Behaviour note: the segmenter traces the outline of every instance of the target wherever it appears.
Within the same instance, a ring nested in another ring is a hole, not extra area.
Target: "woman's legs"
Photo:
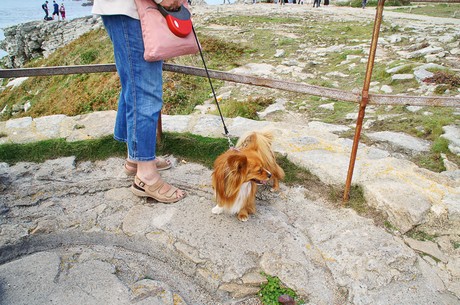
[[[155,183],[160,179],[155,160],[156,138],[156,130],[162,106],[162,62],[146,62],[143,57],[144,49],[141,28],[139,20],[122,15],[102,16],[102,18],[106,29],[113,43],[116,64],[122,87],[119,99],[114,134],[114,139],[128,143],[128,159],[138,163],[137,174],[140,179],[148,185]],[[184,191],[178,190],[176,194],[178,198],[184,195]],[[161,189],[166,191],[171,187],[166,183]]]

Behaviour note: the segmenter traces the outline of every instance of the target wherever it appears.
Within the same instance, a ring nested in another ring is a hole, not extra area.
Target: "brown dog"
[[[249,214],[255,213],[255,196],[258,184],[265,184],[271,179],[273,179],[273,189],[279,191],[279,180],[283,179],[285,175],[283,169],[276,163],[276,159],[272,147],[273,135],[269,132],[250,132],[239,139],[235,149],[231,149],[218,157],[214,163],[214,170],[212,176],[212,183],[215,193],[215,197],[217,204],[211,211],[215,214],[220,214],[225,210],[233,214],[237,214],[237,218],[242,221],[246,221]]]

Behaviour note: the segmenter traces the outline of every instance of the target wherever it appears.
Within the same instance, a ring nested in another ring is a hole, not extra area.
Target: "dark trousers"
[[[316,4],[316,7],[319,7],[320,5],[321,0],[314,0],[313,6],[314,8]]]

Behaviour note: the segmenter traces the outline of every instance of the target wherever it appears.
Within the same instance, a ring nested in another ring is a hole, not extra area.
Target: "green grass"
[[[436,4],[413,4],[409,7],[399,8],[393,10],[399,12],[417,14],[435,17],[454,18],[460,19],[460,4],[456,3],[449,3],[451,4],[443,3]]]
[[[0,144],[0,162],[5,162],[12,165],[21,162],[30,162],[41,163],[47,160],[70,156],[75,156],[77,162],[86,161],[104,160],[110,157],[126,157],[126,145],[113,139],[111,135],[99,139],[71,142],[67,142],[63,139],[56,139],[23,144]],[[226,138],[209,138],[187,133],[164,133],[157,150],[158,155],[170,154],[180,159],[201,164],[211,169],[215,159],[230,147]],[[341,201],[343,190],[333,186],[326,185],[307,170],[296,165],[290,161],[284,156],[277,154],[277,161],[284,170],[286,175],[283,182],[288,186],[301,185],[312,192],[337,204]],[[365,214],[362,206],[364,201],[363,193],[357,186],[353,186],[350,195],[349,206],[358,209],[358,213]],[[231,139],[235,143],[236,139]]]
[[[263,110],[270,105],[274,103],[274,99],[270,97],[250,97],[244,101],[238,101],[234,99],[230,99],[219,103],[219,106],[224,117],[234,118],[235,117],[242,117],[257,120],[258,116],[257,112],[259,112]],[[217,115],[219,115],[218,110],[211,113]]]
[[[29,78],[22,85],[15,89],[8,87],[0,93],[0,109],[8,108],[0,119],[7,120],[13,117],[12,106],[18,104],[31,103],[31,107],[27,113],[18,113],[13,116],[17,118],[25,116],[36,117],[55,114],[63,114],[71,116],[104,110],[116,110],[120,89],[119,79],[117,73],[94,73],[90,74],[67,75]],[[46,59],[37,59],[28,63],[25,67],[57,66],[114,63],[112,44],[103,29],[86,33],[68,45],[61,48],[52,54]],[[164,92],[163,96],[165,106],[162,113],[169,114],[189,114],[193,112],[195,106],[207,99],[211,90],[208,82],[204,78],[175,73],[165,72],[163,82]],[[226,70],[240,65],[239,59],[247,54],[246,49],[235,43],[225,41],[198,33],[208,69]],[[173,59],[168,62],[202,68],[203,64],[199,55],[190,55]],[[224,83],[220,81],[212,81],[216,90]]]
[[[209,138],[187,133],[182,134],[176,133],[164,133],[161,143],[158,147],[158,154],[172,154],[175,156],[188,161],[199,163],[209,168],[212,168],[214,160],[221,154],[226,151],[229,147],[227,139],[219,138]]]
[[[385,7],[390,6],[402,6],[409,5],[411,1],[407,0],[387,0],[389,1],[385,1]],[[341,6],[362,7],[362,0],[348,0],[350,1],[342,2],[338,2],[334,5]],[[376,7],[379,1],[375,0],[368,0],[366,6],[369,7]]]
[[[4,144],[0,145],[0,162],[5,162],[9,164],[14,164],[20,162],[32,162],[41,163],[47,160],[62,157],[75,156],[77,161],[92,160],[103,160],[113,156],[122,156],[126,154],[126,145],[116,141],[111,137],[105,137],[97,140],[88,140],[84,141],[68,142],[64,139],[56,139],[36,142],[23,144]]]
[[[421,241],[434,241],[437,236],[426,233],[426,232],[415,229],[412,230],[406,233],[407,236],[413,239]]]
[[[0,162],[5,162],[12,165],[21,162],[33,162],[40,163],[50,159],[69,156],[75,156],[77,162],[82,161],[89,161],[102,160],[112,157],[124,157],[126,153],[126,145],[113,139],[111,135],[98,139],[72,142],[68,142],[63,139],[56,139],[23,144],[4,144],[0,145]],[[158,144],[157,151],[159,155],[166,154],[172,154],[177,157],[192,162],[200,163],[211,169],[215,159],[229,148],[227,139],[221,138],[210,138],[188,133],[164,133],[159,145]],[[284,156],[278,155],[277,158],[280,165],[285,170],[286,174],[285,182],[290,185],[301,183],[305,183],[305,181],[320,181],[307,171],[297,166],[291,162]],[[237,139],[231,139],[235,143]]]
[[[277,299],[282,295],[288,295],[292,297],[296,302],[296,304],[305,304],[304,300],[300,299],[295,291],[289,288],[282,284],[279,278],[262,273],[267,279],[267,283],[261,285],[261,288],[258,294],[261,300],[264,305],[278,305],[282,304]]]
[[[385,220],[384,223],[384,227],[391,232],[396,232],[400,230],[392,224],[387,220]]]

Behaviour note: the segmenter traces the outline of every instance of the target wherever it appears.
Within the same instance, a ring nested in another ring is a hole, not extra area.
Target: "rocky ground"
[[[257,304],[254,295],[264,280],[260,272],[278,276],[284,283],[298,292],[307,304],[460,304],[460,172],[454,163],[445,173],[435,173],[419,168],[407,159],[407,155],[425,149],[427,143],[400,133],[378,133],[373,135],[382,145],[360,145],[354,181],[363,186],[369,204],[383,212],[396,229],[377,225],[373,220],[359,216],[351,209],[333,206],[324,198],[303,187],[283,187],[278,195],[262,189],[258,196],[258,212],[245,224],[228,215],[213,215],[210,211],[213,205],[209,169],[174,159],[175,167],[163,174],[165,179],[187,190],[188,197],[175,205],[164,205],[142,200],[132,195],[129,190],[131,180],[122,173],[122,159],[76,163],[73,157],[51,160],[42,164],[22,163],[13,166],[0,164],[0,304],[101,304]],[[325,124],[294,113],[281,98],[274,106],[261,114],[267,121],[255,121],[238,118],[228,121],[230,131],[237,136],[249,129],[271,128],[276,133],[275,150],[286,155],[293,162],[308,169],[327,184],[342,184],[345,180],[352,141],[337,136],[352,126]],[[28,142],[39,139],[63,137],[70,141],[97,137],[111,133],[115,112],[102,112],[70,118],[60,115],[37,119],[23,118],[0,123],[0,130],[9,136],[1,138],[2,142]],[[426,61],[458,69],[458,42],[447,37],[457,37],[459,20],[416,17],[388,12],[384,16],[393,23],[418,29],[414,44],[429,37],[430,44],[425,51]],[[225,16],[252,11],[256,14],[318,14],[317,18],[356,19],[372,20],[375,10],[330,7],[319,10],[298,6],[286,6],[284,12],[277,6],[231,5],[196,9],[197,21],[205,24],[208,17],[217,12]],[[292,76],[308,79],[310,74],[290,63],[294,60],[301,66],[312,57],[321,62],[322,52],[332,52],[331,46],[323,49],[305,47],[296,58],[279,57],[275,62],[255,62],[233,72],[283,78]],[[220,136],[221,128],[218,116],[206,115],[206,108],[191,116],[165,116],[163,124],[166,131],[190,132],[207,136]],[[250,91],[262,93],[266,90],[227,83],[218,94],[224,95]],[[433,239],[427,240],[403,234],[414,228],[421,228]],[[390,42],[404,36],[383,37],[381,52],[395,47]],[[453,126],[449,136],[454,151],[458,146],[457,126]],[[421,94],[430,94],[430,86],[421,85],[412,91]],[[409,59],[413,50],[391,50]],[[372,84],[375,92],[390,91],[382,84]],[[210,26],[216,34],[224,36],[229,30]],[[346,67],[361,58],[346,58]],[[346,76],[328,75],[333,80]],[[273,55],[282,54],[282,49],[273,51]]]

